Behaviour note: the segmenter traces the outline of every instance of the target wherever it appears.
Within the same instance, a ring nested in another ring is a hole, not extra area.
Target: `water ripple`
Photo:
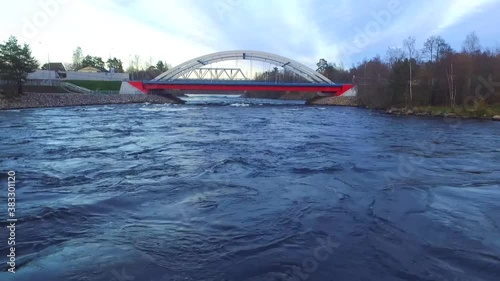
[[[15,278],[0,271],[0,280],[111,280],[124,271],[138,280],[307,280],[353,280],[496,280],[500,273],[500,181],[497,164],[500,157],[500,132],[494,123],[465,121],[457,128],[439,119],[397,118],[355,108],[326,108],[306,107],[297,102],[219,98],[193,98],[184,106],[126,105],[8,111],[0,115],[0,163],[4,169],[14,169],[19,180],[16,188],[19,201],[19,271]],[[336,244],[323,260],[318,260],[314,251],[324,246],[325,241]],[[1,269],[6,270],[6,257],[0,257]],[[4,172],[0,177],[1,186],[7,186]],[[7,243],[2,243],[0,252],[7,253]],[[435,132],[445,132],[444,137],[436,139]],[[0,201],[6,201],[5,194],[0,194]]]

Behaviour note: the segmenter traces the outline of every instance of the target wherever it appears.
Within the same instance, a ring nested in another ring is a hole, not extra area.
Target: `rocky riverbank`
[[[428,107],[430,108],[409,108],[411,109],[403,108],[393,108],[386,110],[382,111],[382,113],[393,115],[406,116],[418,116],[435,117],[452,118],[475,119],[491,120],[496,121],[500,121],[500,115],[497,115],[486,112],[471,111],[461,110],[457,110],[454,112],[449,108]]]
[[[478,119],[500,121],[500,108],[490,107],[484,108],[480,108],[470,111],[461,108],[439,107],[417,107],[413,108],[393,108],[386,110],[382,110],[382,113],[386,114],[397,115],[433,117],[451,118]],[[307,105],[322,105],[340,106],[365,107],[359,104],[357,97],[349,97],[342,96],[338,97],[317,97],[306,102]]]
[[[0,95],[0,109],[15,109],[36,108],[53,107],[76,106],[98,105],[117,104],[143,103],[164,104],[178,104],[183,102],[173,97],[169,97],[154,95],[120,95],[116,94],[112,95],[87,94],[65,93],[26,93],[21,96],[13,98],[6,98]]]
[[[345,106],[358,107],[359,105],[357,98],[358,97],[344,96],[336,96],[332,97],[330,96],[328,97],[318,97],[311,99],[306,102],[307,105],[322,105],[341,106]]]
[[[343,106],[352,106],[356,107],[360,105],[359,104],[357,98],[349,96],[333,97],[329,96],[325,97],[319,96],[318,93],[312,92],[295,92],[265,91],[261,92],[257,91],[249,91],[242,95],[242,97],[249,98],[271,99],[292,100],[305,100],[307,105],[320,105]]]

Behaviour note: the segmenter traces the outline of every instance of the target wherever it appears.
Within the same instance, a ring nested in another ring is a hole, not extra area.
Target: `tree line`
[[[135,55],[131,60],[127,69],[127,71],[130,75],[130,79],[135,80],[148,80],[152,79],[156,77],[162,73],[168,71],[172,66],[166,62],[159,60],[154,65],[152,58],[151,58],[143,64],[139,55]]]
[[[304,83],[309,82],[302,77],[297,75],[290,70],[285,68],[280,69],[277,67],[275,67],[271,70],[257,73],[253,76],[254,81],[262,82],[277,83]]]
[[[73,70],[77,71],[86,67],[92,67],[102,71],[113,71],[117,73],[125,73],[122,60],[115,57],[111,57],[105,62],[101,57],[89,55],[83,55],[83,51],[81,47],[77,47],[73,53],[72,59],[72,63],[65,66],[69,70]],[[140,57],[136,54],[130,62],[126,72],[134,74],[138,77],[142,76],[147,77],[144,73],[154,72],[159,74],[164,72],[171,68],[169,64],[161,60],[160,60],[155,64],[152,63],[152,59],[145,63],[145,67],[142,66]]]
[[[455,50],[440,36],[432,36],[419,48],[414,37],[409,37],[403,41],[401,47],[389,48],[384,59],[378,56],[371,59],[367,59],[347,70],[322,60],[318,64],[318,70],[333,81],[349,83],[355,83],[358,87],[358,96],[361,103],[367,107],[381,108],[411,106],[461,106],[470,108],[480,105],[492,105],[500,103],[500,97],[495,91],[495,87],[500,87],[500,48],[492,49],[481,48],[479,37],[473,32],[467,35],[460,51]]]
[[[107,71],[119,73],[123,73],[124,71],[123,64],[121,60],[115,57],[110,58],[105,62],[101,57],[89,55],[84,56],[83,51],[81,47],[77,47],[73,53],[72,58],[72,63],[66,65],[67,70],[72,70],[77,71],[83,68],[88,67],[92,67],[101,71]]]
[[[31,49],[28,44],[20,44],[15,36],[11,36],[2,44],[0,44],[0,77],[1,83],[6,84],[9,89],[16,87],[15,91],[18,95],[22,94],[23,89],[23,85],[27,80],[29,74],[35,72],[40,66],[37,60],[33,57]],[[93,67],[101,71],[106,71],[105,66],[110,70],[120,73],[124,72],[122,61],[116,57],[110,58],[105,63],[101,57],[88,55],[84,56],[81,48],[77,47],[73,54],[73,63],[65,65],[68,70],[78,70],[87,67]],[[151,62],[146,64],[146,68],[140,68],[140,58],[137,55],[131,63],[128,70],[131,72],[131,79],[140,80],[146,80],[151,79],[171,68],[169,64],[160,60],[154,66]]]

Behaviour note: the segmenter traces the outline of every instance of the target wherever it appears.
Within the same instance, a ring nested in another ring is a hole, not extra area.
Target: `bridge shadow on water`
[[[291,100],[273,99],[251,98],[244,97],[243,95],[237,94],[190,94],[179,96],[168,94],[168,96],[171,100],[172,98],[186,105],[209,106],[221,106],[244,107],[274,106],[290,106],[305,105],[307,101],[303,100]],[[166,94],[160,94],[161,96],[165,96]]]

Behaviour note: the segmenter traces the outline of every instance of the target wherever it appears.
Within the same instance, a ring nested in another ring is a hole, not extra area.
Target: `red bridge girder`
[[[335,96],[341,96],[349,90],[353,88],[353,84],[324,84],[288,83],[250,83],[246,82],[238,83],[220,83],[174,82],[157,82],[153,81],[149,82],[135,81],[131,81],[130,84],[141,91],[146,94],[150,91],[159,90],[178,90],[201,91],[267,91],[312,92],[321,92],[330,93]]]

